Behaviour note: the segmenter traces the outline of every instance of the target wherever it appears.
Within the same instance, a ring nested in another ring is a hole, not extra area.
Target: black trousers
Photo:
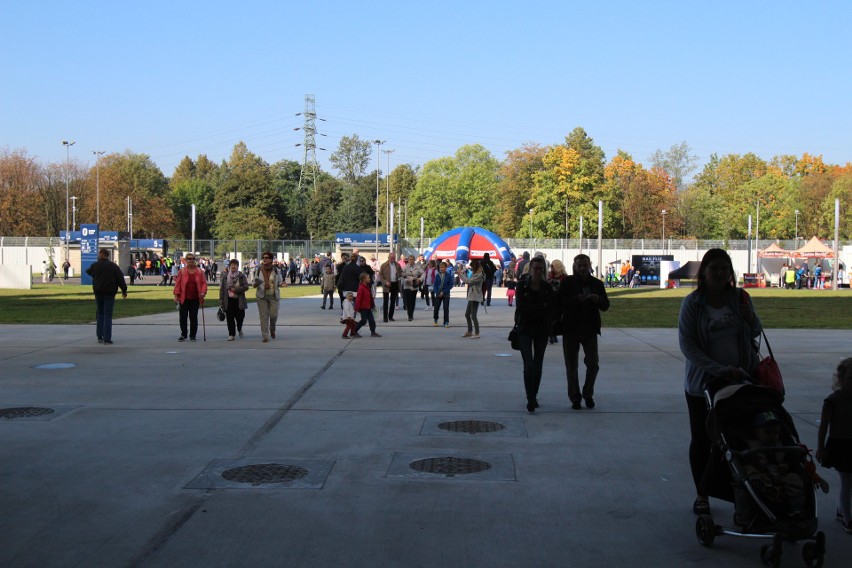
[[[392,319],[394,315],[395,308],[398,301],[399,293],[399,283],[390,282],[389,285],[389,292],[383,292],[383,317],[384,321],[388,321],[389,318]]]
[[[198,327],[198,312],[200,303],[199,299],[189,300],[191,299],[186,299],[180,306],[179,317],[179,321],[181,336],[185,338],[187,337],[187,317],[189,320],[189,339],[195,339]]]
[[[246,312],[239,307],[239,298],[228,298],[226,309],[226,322],[229,336],[235,336],[237,332],[241,330]]]
[[[409,320],[413,319],[418,290],[410,290],[406,289],[403,292],[405,306],[408,316]]]

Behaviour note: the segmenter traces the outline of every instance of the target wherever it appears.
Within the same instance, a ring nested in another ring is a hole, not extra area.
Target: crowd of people
[[[538,398],[546,349],[561,336],[569,399],[572,409],[595,408],[595,384],[599,370],[598,337],[601,333],[601,313],[610,307],[605,283],[594,276],[590,258],[582,253],[574,257],[570,276],[559,260],[548,263],[544,255],[525,254],[497,267],[489,257],[456,264],[409,255],[399,262],[392,252],[380,266],[373,257],[369,263],[356,249],[335,263],[330,253],[316,263],[321,266],[316,282],[322,292],[321,309],[333,309],[335,295],[339,301],[344,339],[358,339],[363,328],[368,326],[371,337],[380,337],[376,323],[378,287],[382,286],[382,322],[393,322],[400,294],[409,321],[413,321],[418,297],[424,299],[436,327],[443,307],[443,327],[449,327],[449,301],[454,286],[466,286],[465,331],[462,338],[480,338],[479,307],[490,305],[492,284],[497,281],[506,284],[508,305],[514,307],[516,341],[523,363],[523,379],[527,411],[534,414],[540,406]],[[704,256],[698,270],[697,288],[683,299],[678,321],[679,347],[686,360],[683,383],[691,436],[688,456],[697,494],[692,509],[698,515],[709,515],[711,491],[706,479],[713,445],[707,427],[709,411],[706,394],[713,384],[752,383],[761,356],[754,345],[763,328],[749,295],[737,285],[731,257],[722,249],[710,249]],[[237,259],[230,260],[219,284],[219,307],[226,321],[229,342],[242,337],[248,290],[255,289],[263,343],[275,339],[281,288],[287,285],[288,266],[276,262],[274,254],[267,251],[249,263],[248,275]],[[852,357],[841,362],[835,374],[834,394],[825,399],[818,436],[816,459],[840,472],[841,485],[836,518],[852,533],[850,498],[852,491]],[[197,341],[199,308],[203,308],[209,284],[216,280],[192,252],[171,267],[180,266],[174,278],[174,299],[179,311],[180,341]],[[124,298],[128,292],[121,269],[109,260],[109,251],[101,250],[97,261],[85,271],[92,276],[97,316],[96,332],[99,343],[111,344],[113,300],[120,289]],[[778,444],[765,432],[775,428],[772,412],[761,412],[754,421],[755,445]],[[585,375],[580,384],[579,349],[583,348]],[[787,493],[794,496],[802,494],[798,490]],[[771,482],[782,483],[781,476]]]

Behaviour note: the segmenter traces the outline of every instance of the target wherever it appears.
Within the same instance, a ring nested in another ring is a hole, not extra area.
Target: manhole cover
[[[241,483],[256,485],[272,483],[282,483],[291,481],[302,478],[308,475],[308,470],[297,466],[270,463],[268,464],[257,464],[242,466],[224,471],[221,475],[225,480]]]
[[[485,421],[465,420],[467,421],[456,421],[444,422],[437,425],[439,429],[451,432],[474,434],[482,433],[495,432],[505,429],[504,425],[497,422]]]
[[[38,407],[18,407],[16,408],[10,408],[0,409],[0,418],[11,419],[33,417],[43,416],[53,414],[54,410],[50,408]]]
[[[39,369],[67,369],[76,367],[76,363],[69,363],[62,362],[58,363],[48,363],[36,365],[35,364],[34,368]]]
[[[491,468],[491,464],[487,462],[475,459],[446,456],[448,457],[429,458],[415,461],[410,463],[409,467],[414,470],[429,473],[443,474],[448,476],[459,475],[482,472]]]

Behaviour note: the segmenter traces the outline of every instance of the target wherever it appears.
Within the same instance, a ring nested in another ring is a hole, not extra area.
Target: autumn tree
[[[148,155],[127,151],[122,154],[114,153],[102,157],[100,161],[100,220],[101,230],[124,231],[126,227],[126,198],[130,197],[133,202],[133,223],[134,237],[146,236],[151,237],[172,236],[177,230],[174,215],[167,200],[169,189],[165,176]],[[91,212],[91,217],[94,221],[94,199],[87,199],[84,204]],[[93,166],[88,173],[90,192],[94,185],[95,171]]]
[[[498,194],[496,206],[495,229],[498,234],[505,235],[515,235],[520,231],[524,217],[529,212],[526,203],[531,199],[535,181],[535,174],[543,169],[543,159],[548,149],[536,144],[529,144],[508,152],[497,173],[498,181],[497,190]]]
[[[46,200],[45,190],[49,187],[48,180],[41,166],[23,150],[11,151],[0,149],[0,235],[17,236],[39,235],[43,234],[56,235],[60,229],[64,230],[64,211],[64,187],[62,194],[61,209],[59,200]]]
[[[566,137],[565,144],[550,147],[543,158],[543,169],[533,174],[534,184],[532,195],[525,205],[532,211],[533,236],[554,238],[563,235],[566,204],[569,218],[575,220],[584,215],[588,221],[586,226],[591,230],[597,227],[597,203],[605,197],[604,181],[605,157],[603,150],[588,136],[583,128],[577,127]],[[604,218],[604,228],[611,228],[613,223],[613,203],[608,202]],[[524,238],[530,234],[522,228],[516,235]]]

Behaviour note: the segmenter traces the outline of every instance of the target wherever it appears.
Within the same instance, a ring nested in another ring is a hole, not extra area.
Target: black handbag
[[[220,321],[225,321],[226,317],[226,313],[222,306],[220,306],[217,311],[217,319]]]
[[[510,331],[508,336],[508,340],[513,350],[519,350],[520,348],[518,334],[518,327],[516,324]]]

